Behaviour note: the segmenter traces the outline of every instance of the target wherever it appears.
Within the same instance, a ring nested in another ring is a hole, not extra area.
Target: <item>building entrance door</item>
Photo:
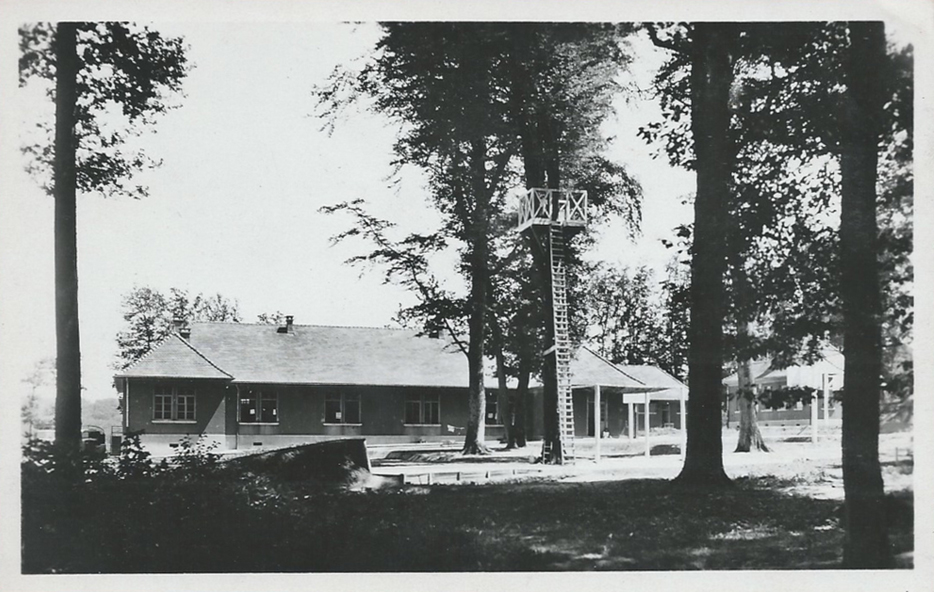
[[[594,410],[594,397],[592,393],[588,395],[587,404],[587,415],[588,437],[594,437],[596,434],[594,422],[595,421]],[[601,434],[607,432],[608,420],[607,411],[608,407],[606,397],[601,397],[601,411],[600,416],[601,430]]]

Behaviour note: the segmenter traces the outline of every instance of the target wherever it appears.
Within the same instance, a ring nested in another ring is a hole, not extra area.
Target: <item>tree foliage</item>
[[[750,284],[744,312],[732,301],[729,350],[744,358],[773,357],[781,363],[812,362],[826,342],[840,343],[838,220],[841,188],[838,160],[839,122],[842,94],[841,48],[845,46],[846,26],[842,23],[798,23],[779,26],[746,24],[740,34],[730,98],[731,116],[730,133],[738,149],[731,190],[730,262],[727,282],[732,287],[740,270]],[[883,273],[887,326],[898,327],[893,342],[910,342],[911,306],[911,250],[912,48],[889,47],[886,87],[891,95],[885,106],[886,120],[880,164],[880,232]],[[688,129],[689,90],[687,53],[674,52],[655,78],[664,119],[644,126],[639,133],[677,166],[694,166],[693,142]],[[687,25],[654,26],[654,35],[671,47],[685,48]],[[758,328],[745,344],[734,340],[737,314],[749,319]]]
[[[803,23],[784,26],[745,24],[737,45],[730,99],[730,133],[738,151],[732,178],[727,282],[730,305],[726,326],[727,355],[740,367],[749,359],[766,358],[781,366],[816,361],[827,342],[842,347],[842,318],[840,306],[840,248],[838,228],[842,187],[839,160],[845,88],[842,65],[849,38],[846,23]],[[884,373],[891,413],[910,414],[911,380],[911,250],[912,48],[889,47],[885,72],[886,99],[879,169],[879,221],[886,343]],[[694,166],[693,141],[687,129],[689,100],[687,53],[676,52],[660,71],[656,81],[666,119],[644,126],[641,134],[667,155],[672,164]],[[671,39],[684,50],[686,25],[652,29],[656,38]]]
[[[54,416],[54,411],[46,411],[47,401],[43,400],[42,393],[43,387],[54,385],[56,377],[56,366],[54,358],[44,358],[37,361],[30,372],[21,382],[27,385],[29,389],[24,398],[21,407],[21,420],[28,434],[32,435],[37,427],[41,425],[47,425]]]
[[[553,172],[563,167],[570,180],[591,192],[593,202],[604,211],[625,211],[630,218],[638,218],[638,199],[625,199],[638,191],[625,170],[600,155],[606,144],[598,125],[607,116],[615,88],[611,73],[622,65],[617,37],[596,34],[598,26],[495,23],[387,23],[373,56],[359,72],[336,70],[328,85],[316,93],[322,113],[332,125],[346,106],[366,97],[373,109],[400,123],[395,149],[397,167],[415,165],[427,173],[430,198],[443,217],[441,228],[393,242],[383,239],[391,223],[370,217],[358,202],[341,204],[337,207],[352,214],[359,226],[337,238],[360,235],[376,244],[374,252],[353,261],[378,261],[386,266],[387,279],[394,277],[419,295],[420,304],[399,314],[402,322],[422,322],[428,330],[443,327],[453,336],[465,324],[471,391],[471,413],[465,450],[481,449],[471,440],[483,438],[483,357],[487,347],[502,348],[506,342],[505,321],[490,332],[491,312],[507,310],[501,299],[508,298],[496,276],[511,260],[515,246],[503,246],[504,236],[511,224],[508,192],[523,167],[544,166],[544,161],[530,156],[535,151],[562,155],[549,160]],[[427,272],[427,254],[441,249],[450,243],[457,246],[461,261],[458,270],[468,285],[467,295],[455,296],[442,290]],[[533,131],[548,137],[533,142],[528,137]]]
[[[123,317],[127,327],[116,335],[120,368],[126,368],[144,355],[173,332],[176,320],[187,323],[194,322],[241,322],[238,301],[230,299],[218,293],[208,296],[199,293],[193,296],[186,290],[171,288],[167,294],[147,286],[137,286],[123,297]]]
[[[846,566],[881,567],[891,564],[880,515],[883,492],[878,462],[879,375],[884,370],[879,328],[884,328],[896,347],[911,339],[910,265],[906,257],[911,247],[911,49],[886,48],[882,23],[849,23],[743,24],[733,54],[729,125],[725,132],[738,149],[730,183],[730,274],[735,287],[749,277],[753,289],[732,289],[734,320],[738,326],[751,319],[762,319],[768,330],[760,345],[775,352],[780,361],[814,358],[823,343],[843,337],[847,402],[843,431],[847,521]],[[665,139],[671,161],[700,167],[701,147],[688,141],[684,129],[684,76],[678,62],[696,67],[688,52],[668,62],[661,86],[667,93],[668,122],[647,127],[642,135],[651,140]],[[664,40],[653,27],[649,30],[658,43],[678,50],[677,32]],[[750,359],[753,344],[736,342],[739,359]],[[900,356],[902,369],[911,367],[903,348]],[[881,302],[880,289],[893,295]],[[895,380],[896,388],[904,389],[907,381]],[[708,241],[697,234],[695,247]]]
[[[759,394],[758,399],[759,404],[768,409],[772,410],[793,409],[799,405],[810,405],[816,396],[817,400],[823,399],[823,393],[820,389],[816,389],[805,386],[786,386],[781,388],[771,389],[765,389]]]
[[[148,154],[138,139],[163,114],[180,104],[175,100],[182,93],[182,83],[190,68],[183,39],[179,37],[166,37],[150,27],[120,22],[77,22],[76,48],[79,62],[76,84],[78,98],[75,111],[76,189],[82,193],[96,193],[106,196],[126,195],[138,198],[147,196],[147,187],[130,184],[136,172],[159,165],[160,161]],[[54,81],[56,71],[53,53],[56,25],[52,23],[35,23],[20,27],[19,79],[21,87],[33,80]],[[27,168],[48,193],[52,194],[52,175],[54,121],[41,121],[36,123],[40,135],[22,148],[29,157]],[[55,86],[48,84],[44,87],[50,100],[55,101]]]
[[[365,202],[359,199],[322,207],[320,211],[327,214],[344,213],[352,217],[353,223],[349,229],[331,237],[331,243],[335,244],[355,236],[374,246],[368,253],[350,257],[344,262],[350,266],[381,266],[384,283],[399,285],[414,294],[418,300],[417,304],[399,310],[396,320],[402,326],[417,328],[422,334],[445,333],[466,356],[468,346],[463,340],[467,310],[464,299],[445,289],[437,276],[431,271],[430,257],[447,247],[447,241],[438,233],[429,235],[416,233],[409,234],[401,239],[394,239],[390,235],[396,224],[372,215],[367,211]]]
[[[509,134],[504,104],[498,99],[497,90],[502,87],[501,72],[492,66],[498,55],[492,42],[497,34],[484,25],[461,25],[453,23],[384,23],[384,35],[377,45],[375,56],[360,73],[348,79],[335,78],[329,88],[319,92],[319,103],[326,105],[325,115],[346,103],[335,93],[349,87],[352,96],[367,95],[373,100],[375,109],[401,124],[395,148],[398,165],[412,164],[426,171],[431,199],[444,218],[442,232],[461,241],[461,269],[470,284],[467,347],[469,382],[469,413],[464,452],[484,452],[484,419],[485,397],[483,360],[486,331],[485,307],[489,283],[488,250],[493,212],[503,209],[504,190],[515,145]]]
[[[262,324],[275,325],[283,325],[286,321],[286,314],[279,310],[274,311],[276,312],[265,312],[257,315],[257,322]]]
[[[674,260],[669,263],[665,279],[660,281],[653,270],[645,265],[632,269],[626,267],[618,269],[599,263],[586,276],[585,293],[583,306],[587,313],[588,339],[598,353],[615,363],[656,365],[681,379],[686,378],[687,345],[688,283],[685,271]]]
[[[55,25],[44,23],[25,25],[20,28],[20,83],[24,86],[29,79],[54,80],[54,87],[46,86],[47,95],[55,104],[55,120],[38,122],[39,139],[24,145],[28,169],[55,199],[54,226],[57,389],[56,406],[56,444],[74,460],[80,444],[81,408],[81,383],[77,259],[77,192],[145,196],[145,187],[128,185],[134,172],[155,164],[142,149],[128,141],[167,109],[165,98],[178,92],[188,69],[181,39],[167,38],[150,29],[122,23],[59,22]]]

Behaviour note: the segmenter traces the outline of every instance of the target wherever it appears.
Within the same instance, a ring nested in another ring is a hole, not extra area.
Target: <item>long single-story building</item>
[[[366,437],[369,443],[440,441],[454,439],[464,433],[468,415],[467,357],[447,339],[417,336],[415,332],[401,329],[296,325],[290,317],[284,325],[229,323],[195,323],[177,330],[145,356],[115,376],[115,386],[121,394],[124,431],[142,433],[141,442],[155,454],[168,454],[184,437],[202,435],[223,450],[284,446],[343,437]],[[502,426],[487,425],[487,438],[502,438]],[[495,398],[496,381],[487,377],[488,398]]]
[[[124,432],[141,434],[141,442],[156,455],[170,454],[185,437],[203,436],[222,450],[277,447],[345,437],[365,437],[370,444],[459,440],[465,432],[468,416],[467,357],[448,339],[422,336],[405,329],[296,325],[289,316],[283,325],[202,322],[179,328],[147,354],[115,376],[115,386],[120,393]],[[577,437],[594,436],[597,419],[595,400],[600,400],[600,435],[633,437],[638,426],[645,427],[645,404],[648,398],[650,427],[679,427],[686,386],[654,366],[616,366],[585,347],[579,350],[571,365]],[[490,371],[484,379],[487,392],[486,438],[501,439],[505,434],[496,412],[496,381]],[[543,432],[541,389],[532,388],[527,429],[530,439],[540,438]]]

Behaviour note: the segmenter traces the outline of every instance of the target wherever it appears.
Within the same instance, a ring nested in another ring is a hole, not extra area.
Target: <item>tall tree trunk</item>
[[[689,393],[687,423],[687,442],[684,466],[676,481],[682,485],[729,483],[723,468],[721,431],[722,327],[724,315],[724,281],[729,190],[734,153],[730,143],[728,98],[732,79],[730,48],[734,33],[732,25],[721,23],[696,23],[693,28],[691,85],[692,121],[697,182],[691,285],[691,315],[689,333]]]
[[[81,412],[81,389],[76,228],[76,156],[77,142],[75,134],[78,60],[76,45],[76,23],[58,23],[55,40],[56,76],[56,127],[54,152],[54,228],[57,364],[55,443],[64,452],[76,453],[80,448]]]
[[[559,188],[559,167],[557,145],[548,113],[543,112],[537,98],[537,73],[527,68],[530,63],[528,49],[533,34],[529,27],[520,24],[514,31],[513,88],[512,100],[515,113],[520,124],[520,152],[523,163],[526,188]],[[556,354],[552,352],[544,357],[542,365],[543,409],[543,444],[556,452],[551,461],[561,463],[559,421],[557,408],[558,394],[556,370]],[[536,233],[534,229],[530,233],[531,250],[538,277],[542,279],[542,310],[546,311],[544,339],[544,351],[555,344],[554,326],[552,317],[550,247],[550,232]]]
[[[497,384],[497,412],[498,418],[504,430],[504,441],[508,446],[513,439],[511,434],[512,428],[511,416],[513,412],[508,389],[502,331],[497,319],[492,318],[489,320],[494,339],[493,340],[495,351],[494,355],[496,364]]]
[[[486,308],[489,285],[488,254],[489,203],[490,198],[486,183],[485,167],[487,151],[485,142],[481,137],[472,141],[470,154],[471,188],[474,198],[472,232],[469,259],[471,281],[468,350],[469,384],[468,422],[464,446],[462,450],[463,454],[486,454],[490,452],[485,443],[485,414],[486,402],[484,356],[484,346],[486,327]]]
[[[755,406],[755,396],[752,382],[749,359],[740,361],[737,373],[738,382],[737,403],[740,412],[739,429],[739,435],[735,452],[750,452],[753,448],[760,451],[769,452],[769,449],[765,443],[757,424],[757,416]]]
[[[519,124],[521,158],[523,163],[526,188],[545,186],[545,163],[544,148],[538,123],[539,119],[537,108],[536,73],[531,71],[529,50],[535,33],[526,23],[517,23],[512,30],[513,48],[514,55],[511,64],[513,91],[510,97],[513,111]]]
[[[552,452],[550,462],[556,464],[564,464],[559,411],[559,398],[557,374],[557,338],[555,325],[554,282],[551,255],[552,237],[550,229],[544,242],[542,269],[546,270],[547,284],[544,288],[547,318],[546,323],[546,345],[551,351],[545,358],[543,366],[543,378],[545,412],[543,416],[545,423],[545,444]],[[546,176],[545,187],[558,190],[561,184],[557,123],[548,113],[539,112],[539,127],[545,161],[544,168]],[[554,193],[552,203],[552,218],[557,220],[560,215],[560,206],[559,193]]]
[[[537,263],[547,284],[543,287],[542,294],[545,325],[545,348],[552,350],[545,355],[542,362],[543,407],[543,447],[552,451],[548,462],[556,464],[563,463],[558,406],[557,350],[552,347],[557,343],[553,315],[554,305],[552,295],[552,279],[550,258],[551,244],[551,233],[545,230],[539,234],[541,247],[538,251]]]
[[[733,286],[737,332],[738,367],[737,372],[738,385],[736,401],[740,412],[738,441],[735,452],[749,452],[753,449],[769,452],[757,424],[756,399],[751,372],[748,350],[749,346],[749,305],[751,300],[750,285],[741,258],[741,250],[737,245],[729,250],[734,257],[733,266]]]
[[[512,418],[513,424],[510,434],[511,439],[508,445],[513,448],[521,448],[525,447],[527,443],[528,407],[527,403],[529,392],[530,374],[528,357],[524,357],[519,360],[518,377],[518,381],[513,408]]]
[[[543,446],[553,451],[549,462],[559,464],[563,461],[561,454],[558,407],[558,391],[556,361],[556,352],[554,349],[542,358],[541,376],[543,395],[542,400]],[[541,280],[541,309],[543,313],[541,317],[544,324],[544,350],[550,349],[555,343],[555,330],[552,312],[553,308],[551,282],[550,246],[551,238],[547,229],[533,230],[530,240],[534,266],[536,267],[536,276]]]
[[[880,22],[853,22],[849,24],[850,46],[845,65],[847,89],[843,112],[841,154],[842,204],[840,230],[842,253],[842,272],[841,295],[844,325],[844,404],[842,441],[846,536],[844,547],[844,566],[850,568],[886,568],[894,566],[886,532],[884,490],[878,456],[881,356],[881,307],[877,255],[876,189],[878,146],[884,93],[882,71],[885,54],[884,25]]]
[[[544,357],[542,367],[543,399],[543,449],[552,450],[548,463],[559,464],[563,462],[560,440],[560,425],[558,411],[558,393],[556,359],[554,351]],[[546,331],[546,336],[550,339],[545,342],[554,345],[554,331]]]

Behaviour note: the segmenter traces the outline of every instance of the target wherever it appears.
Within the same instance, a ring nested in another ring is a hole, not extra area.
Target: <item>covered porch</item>
[[[598,463],[601,458],[601,440],[612,434],[625,435],[631,440],[636,440],[638,424],[642,426],[641,435],[644,442],[644,455],[649,457],[651,449],[651,427],[677,426],[679,430],[682,454],[686,440],[685,422],[688,391],[686,385],[657,367],[644,365],[615,365],[587,347],[582,347],[571,363],[571,376],[575,402],[576,436],[594,438],[594,458]],[[652,404],[661,409],[660,403],[666,407],[668,422],[661,412],[652,420]],[[626,413],[615,422],[610,418],[617,413]]]

